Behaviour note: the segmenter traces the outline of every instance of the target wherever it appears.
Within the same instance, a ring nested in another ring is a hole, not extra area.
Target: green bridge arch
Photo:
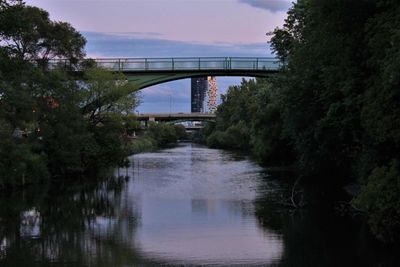
[[[261,57],[180,57],[178,58],[109,58],[87,59],[95,62],[97,66],[112,71],[124,73],[129,81],[135,85],[136,90],[138,90],[158,84],[181,79],[204,76],[239,76],[262,77],[267,77],[271,74],[278,72],[282,66],[282,62],[275,58]],[[56,59],[49,62],[52,66],[65,65],[69,64],[68,60]],[[75,71],[80,71],[79,68]]]
[[[141,89],[166,82],[188,78],[206,76],[239,76],[266,77],[273,73],[278,72],[281,66],[281,62],[275,58],[227,57],[200,57],[196,58],[151,58],[133,59],[129,58],[117,59],[102,59],[96,60],[97,65],[108,69],[112,69],[124,73],[129,81],[135,85],[139,89]]]
[[[87,60],[95,62],[97,66],[108,70],[125,74],[129,82],[133,84],[132,92],[123,92],[128,94],[138,90],[158,84],[181,79],[204,76],[239,76],[262,77],[267,77],[275,73],[279,72],[283,64],[279,59],[264,57],[181,57],[177,58],[111,58],[85,59],[82,63]],[[61,59],[49,60],[50,68],[65,65],[71,65],[68,60]],[[89,110],[93,103],[90,103],[83,107],[83,111]],[[80,72],[79,66],[84,65],[78,63],[75,72]]]

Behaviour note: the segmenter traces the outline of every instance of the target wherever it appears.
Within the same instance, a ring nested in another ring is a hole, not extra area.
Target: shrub
[[[360,208],[366,210],[369,218],[368,221],[371,227],[372,232],[380,239],[387,242],[400,241],[400,201],[399,197],[400,193],[400,165],[398,160],[394,160],[387,166],[379,167],[374,169],[368,178],[365,185],[362,186],[361,194],[357,198],[353,200],[353,203]]]

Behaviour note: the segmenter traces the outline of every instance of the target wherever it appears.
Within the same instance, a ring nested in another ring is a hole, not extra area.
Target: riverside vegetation
[[[271,48],[284,63],[283,71],[267,80],[243,80],[240,86],[230,87],[217,111],[216,125],[209,125],[203,132],[203,141],[212,147],[237,149],[251,152],[258,161],[265,165],[278,165],[295,166],[304,187],[312,187],[313,194],[318,193],[316,202],[329,203],[346,200],[351,208],[365,213],[373,233],[384,242],[399,242],[400,231],[400,94],[400,31],[400,6],[397,1],[383,0],[374,1],[364,0],[359,1],[333,0],[322,1],[312,0],[299,0],[289,10],[284,26],[271,32]],[[352,196],[343,196],[343,188],[360,188],[352,191]]]
[[[92,173],[101,168],[124,164],[126,156],[133,152],[140,151],[148,147],[158,147],[177,140],[177,136],[181,137],[182,129],[178,126],[152,125],[142,141],[129,141],[125,138],[141,127],[134,116],[127,116],[140,103],[137,93],[129,93],[135,90],[122,74],[114,73],[98,68],[89,60],[83,61],[85,40],[69,23],[51,21],[47,12],[41,9],[26,5],[21,1],[0,1],[0,185],[0,189],[11,189],[30,184],[42,184],[61,177],[81,177],[77,174]],[[48,61],[59,58],[68,59],[69,65],[50,66]],[[72,71],[77,68],[82,69],[81,76],[77,77]]]
[[[185,127],[179,124],[173,125],[162,123],[151,123],[148,128],[146,132],[141,136],[135,140],[131,141],[129,144],[129,154],[134,154],[147,151],[151,151],[169,146],[172,144],[176,144],[179,140],[184,140],[188,138]]]

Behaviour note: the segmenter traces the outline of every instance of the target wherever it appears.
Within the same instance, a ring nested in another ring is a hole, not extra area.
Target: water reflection
[[[60,188],[38,198],[36,192],[24,192],[25,202],[20,194],[1,199],[0,222],[0,266],[7,266],[97,266],[109,266],[114,264],[116,258],[120,257],[119,253],[112,254],[108,253],[120,246],[117,241],[114,246],[109,247],[115,237],[129,235],[134,237],[138,215],[136,211],[136,206],[128,205],[122,201],[122,189],[124,188],[125,178],[121,177],[89,185],[76,187],[67,191]],[[136,218],[131,221],[127,218]],[[134,256],[134,251],[130,254]]]
[[[366,223],[362,218],[354,218],[343,216],[336,214],[327,208],[315,207],[311,206],[304,210],[290,211],[280,205],[281,192],[287,190],[287,185],[279,183],[274,191],[267,194],[260,195],[255,202],[255,211],[259,224],[268,231],[271,229],[282,233],[283,241],[285,245],[284,253],[281,260],[277,266],[286,267],[333,266],[346,266],[351,267],[355,266],[388,267],[400,266],[400,258],[398,252],[400,248],[392,245],[386,245],[378,243],[370,233]],[[262,180],[270,185],[277,182],[275,175],[269,179]],[[260,185],[261,188],[265,186]]]
[[[254,215],[254,208],[253,201],[256,196],[256,190],[260,177],[260,168],[247,160],[234,161],[230,154],[191,145],[163,151],[162,153],[153,153],[137,155],[132,158],[135,168],[141,169],[135,175],[135,181],[130,188],[130,192],[140,198],[141,218],[141,224],[137,230],[138,248],[144,257],[153,260],[170,264],[229,265],[237,264],[256,265],[266,265],[278,262],[283,254],[283,244],[281,235],[273,231],[266,232],[261,230]],[[157,164],[152,163],[155,156],[157,160]]]
[[[163,152],[142,154],[131,157],[131,167],[115,171],[115,176],[85,185],[79,184],[65,186],[60,184],[47,188],[34,189],[7,196],[0,196],[0,266],[183,266],[202,265],[221,266],[400,266],[394,248],[378,246],[370,240],[366,230],[360,229],[361,223],[311,210],[292,214],[278,205],[277,197],[284,195],[288,187],[275,175],[265,174],[264,170],[245,158],[237,158],[229,153],[186,144]]]
[[[197,206],[193,207],[193,201],[186,201],[171,199],[167,200],[151,198],[143,200],[142,212],[142,225],[138,228],[137,237],[140,242],[140,248],[146,257],[154,258],[172,263],[189,264],[230,264],[244,262],[255,264],[265,264],[273,262],[280,258],[283,252],[283,246],[280,235],[273,232],[267,234],[258,228],[254,217],[246,216],[236,212],[232,213],[231,207],[237,205],[228,201],[203,200],[200,212]]]
[[[32,209],[26,210],[21,212],[20,219],[20,234],[19,232],[20,237],[32,237],[30,238],[40,237],[40,231],[41,219],[40,212],[34,207],[30,208]]]

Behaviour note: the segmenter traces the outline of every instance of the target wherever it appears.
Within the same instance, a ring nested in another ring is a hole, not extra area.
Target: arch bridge
[[[261,57],[180,57],[176,58],[109,58],[87,59],[95,62],[97,66],[113,71],[124,73],[129,81],[135,85],[137,89],[142,89],[154,85],[180,79],[203,76],[239,76],[266,77],[273,73],[278,72],[282,65],[282,62],[275,58]],[[50,66],[68,65],[70,61],[61,59],[50,60]]]

